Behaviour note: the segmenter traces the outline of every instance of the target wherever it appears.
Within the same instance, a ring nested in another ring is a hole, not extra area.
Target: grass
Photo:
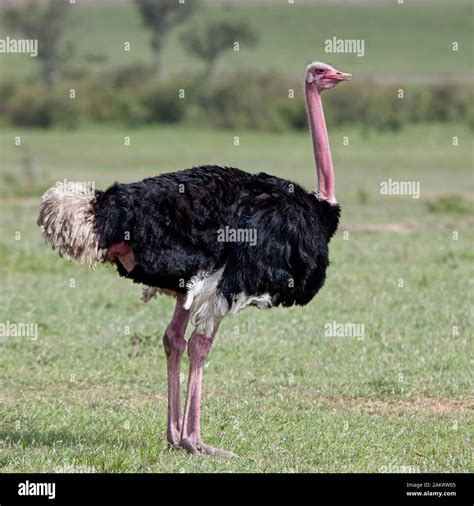
[[[451,79],[457,74],[469,79],[472,67],[472,5],[467,0],[446,3],[426,2],[417,5],[411,2],[397,3],[344,5],[341,9],[341,4],[293,5],[286,3],[270,5],[241,5],[234,7],[208,7],[201,10],[195,17],[176,29],[169,38],[163,56],[164,75],[201,69],[202,65],[194,56],[186,54],[179,40],[181,32],[208,19],[237,16],[248,20],[259,34],[260,42],[256,49],[242,48],[240,52],[230,51],[221,58],[216,69],[216,75],[239,68],[278,70],[292,76],[301,75],[301,69],[310,61],[321,59],[350,70],[357,77],[374,77],[395,76],[400,83],[417,77],[444,76]],[[76,50],[68,63],[98,70],[112,65],[152,61],[148,41],[149,35],[143,28],[136,8],[132,5],[79,5],[71,6],[74,23],[68,30],[66,38],[74,44]],[[334,37],[345,39],[363,39],[365,43],[365,54],[362,58],[352,54],[325,54],[325,41]],[[29,74],[37,63],[27,55],[0,55],[0,66],[7,65],[11,74]],[[0,37],[13,36],[5,25],[0,32]],[[459,42],[459,51],[452,51],[452,42]],[[131,42],[131,51],[124,51],[125,41]]]
[[[208,361],[204,378],[203,434],[208,443],[237,451],[239,457],[230,461],[192,456],[168,450],[165,443],[166,373],[161,337],[172,310],[172,301],[164,297],[144,305],[139,299],[140,289],[104,267],[92,272],[58,258],[43,246],[35,223],[39,197],[4,197],[0,217],[0,260],[2,321],[38,323],[39,339],[0,337],[0,468],[4,471],[41,471],[294,472],[378,472],[409,467],[419,471],[473,471],[469,442],[472,430],[471,323],[473,247],[472,236],[472,166],[469,131],[450,124],[410,127],[397,134],[372,134],[365,138],[358,130],[330,131],[336,169],[336,189],[344,211],[340,231],[331,244],[332,263],[325,288],[307,307],[265,311],[247,310],[224,321]],[[165,127],[132,130],[90,127],[73,132],[53,131],[3,130],[1,173],[22,175],[21,154],[12,141],[19,134],[29,147],[39,182],[45,184],[62,178],[94,180],[101,188],[116,180],[126,181],[203,162],[217,162],[289,177],[310,187],[315,185],[308,134],[270,134],[240,132],[241,146],[233,147],[233,133]],[[389,178],[421,181],[421,199],[380,195],[379,182]],[[364,323],[364,337],[325,337],[326,323]],[[463,206],[445,205],[447,195],[462,200]],[[131,147],[121,145],[124,134],[132,137]],[[460,146],[452,147],[452,135],[460,135]],[[342,146],[342,135],[350,136],[350,146]],[[441,200],[434,213],[427,203]]]

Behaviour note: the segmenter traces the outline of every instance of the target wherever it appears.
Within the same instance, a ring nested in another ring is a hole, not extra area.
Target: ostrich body
[[[167,439],[171,446],[183,448],[193,453],[232,456],[231,452],[216,449],[202,443],[200,428],[201,386],[204,363],[223,317],[251,305],[262,308],[280,305],[306,305],[324,284],[328,262],[328,243],[338,227],[340,208],[335,199],[333,170],[320,93],[351,77],[326,64],[315,62],[306,67],[305,90],[318,178],[318,191],[309,193],[296,184],[264,173],[251,174],[235,168],[204,166],[162,175],[131,184],[115,184],[105,191],[77,188],[73,183],[56,185],[48,190],[42,198],[38,223],[42,229],[44,238],[61,256],[94,266],[106,262],[115,264],[120,275],[147,286],[143,297],[146,302],[158,292],[176,297],[175,311],[163,337],[168,373],[168,410]],[[181,418],[179,378],[181,359],[187,345],[190,364],[187,393],[184,414]],[[188,342],[183,338],[189,321],[195,327]],[[224,231],[235,232],[230,240],[222,236]],[[252,233],[253,240],[248,240],[246,233]]]

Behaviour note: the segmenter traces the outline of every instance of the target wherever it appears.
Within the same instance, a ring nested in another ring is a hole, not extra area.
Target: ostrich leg
[[[163,343],[167,359],[168,389],[168,409],[167,432],[167,439],[170,445],[177,448],[179,446],[181,427],[180,414],[180,371],[181,359],[186,346],[186,342],[184,336],[189,318],[189,312],[183,308],[184,296],[180,294],[177,297],[174,313],[171,321],[166,329],[163,339]]]
[[[201,401],[202,378],[204,363],[217,331],[217,327],[211,336],[207,336],[194,330],[188,343],[189,367],[189,374],[187,395],[180,442],[181,447],[192,453],[197,453],[205,455],[213,455],[223,457],[232,457],[236,455],[229,451],[217,449],[205,444],[201,442],[200,425]]]

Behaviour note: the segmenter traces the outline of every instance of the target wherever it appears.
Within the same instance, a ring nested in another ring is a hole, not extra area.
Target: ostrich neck
[[[305,83],[306,99],[315,159],[318,181],[318,190],[320,199],[325,200],[331,203],[336,203],[334,192],[334,177],[332,160],[324,114],[320,92],[313,87],[311,83]]]

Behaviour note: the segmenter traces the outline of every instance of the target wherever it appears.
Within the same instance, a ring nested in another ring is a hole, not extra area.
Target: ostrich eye
[[[316,71],[318,74],[321,74],[325,72],[325,69],[323,68],[317,68]]]

